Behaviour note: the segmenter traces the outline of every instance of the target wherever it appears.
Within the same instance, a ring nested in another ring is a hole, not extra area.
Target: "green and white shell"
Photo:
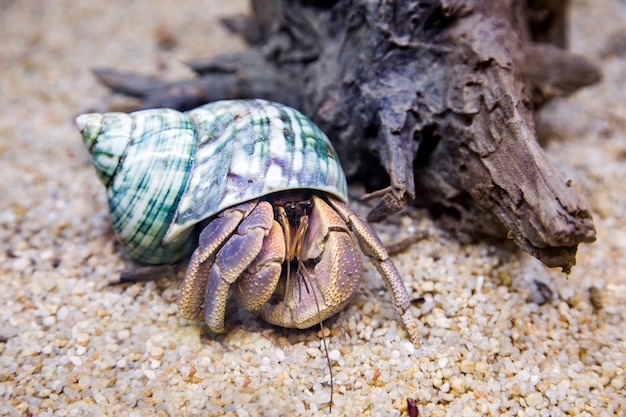
[[[232,100],[210,103],[184,113],[169,109],[144,110],[131,113],[82,114],[76,118],[76,124],[92,157],[99,178],[106,185],[113,227],[121,244],[136,259],[149,263],[174,262],[188,255],[197,245],[195,226],[228,207],[279,191],[301,189],[321,190],[347,201],[346,178],[330,140],[311,120],[291,107],[258,99],[254,100]]]

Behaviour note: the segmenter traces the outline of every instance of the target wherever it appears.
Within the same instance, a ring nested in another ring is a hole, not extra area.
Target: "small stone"
[[[531,376],[528,370],[524,369],[517,374],[517,378],[521,381],[525,382],[529,381]]]
[[[448,358],[444,357],[443,357],[438,360],[438,367],[441,368],[445,368],[447,365],[449,361]]]
[[[541,393],[533,392],[526,396],[526,402],[528,406],[535,408],[540,405],[543,399],[543,397]]]
[[[162,347],[158,346],[153,346],[150,351],[150,355],[153,359],[157,360],[161,360],[163,358],[165,350]]]
[[[93,396],[93,398],[96,404],[100,404],[106,401],[106,397],[100,393],[98,392],[96,392]]]
[[[330,329],[328,327],[324,327],[324,329],[323,336],[321,330],[318,331],[318,336],[319,338],[326,337],[330,337],[331,333]]]
[[[31,266],[32,263],[31,260],[25,257],[18,257],[13,260],[12,264],[13,270],[20,271],[22,271],[26,269]]]
[[[238,388],[242,388],[250,384],[250,378],[244,375],[240,375],[242,376],[236,376],[234,380],[235,384]]]
[[[614,362],[604,362],[602,365],[602,369],[605,375],[611,376],[617,371],[618,367]]]
[[[0,326],[0,339],[4,339],[7,340],[12,338],[18,335],[20,330],[16,327],[6,324],[4,324]]]
[[[617,377],[613,378],[610,384],[612,387],[618,391],[620,391],[623,389],[625,385],[624,380],[622,377]]]
[[[38,396],[41,398],[47,398],[52,394],[52,390],[48,388],[43,388],[38,392]]]
[[[127,329],[122,329],[124,330],[120,330],[117,335],[118,339],[122,340],[126,340],[130,338],[130,331]]]
[[[43,325],[46,327],[50,327],[56,324],[56,317],[51,315],[52,316],[48,316],[43,319]]]
[[[62,391],[64,386],[64,382],[60,380],[56,379],[58,380],[53,380],[49,385],[51,390],[55,393],[58,394]]]
[[[57,320],[61,322],[66,320],[69,314],[69,310],[66,306],[62,306],[57,310],[56,315]]]
[[[83,362],[82,361],[80,357],[75,355],[73,355],[69,357],[69,361],[75,366],[77,367],[82,365]]]
[[[413,355],[415,352],[415,346],[409,341],[407,340],[403,340],[400,345],[402,352],[408,355]]]
[[[329,352],[328,355],[329,360],[334,361],[339,361],[342,357],[341,352],[338,350],[334,349]]]
[[[278,347],[275,351],[276,358],[278,362],[283,362],[285,359],[285,354],[283,350],[279,348]]]
[[[76,343],[81,346],[87,346],[90,340],[90,335],[87,333],[81,332],[76,335]]]
[[[330,391],[328,390],[320,390],[315,393],[313,397],[313,401],[318,404],[324,404],[329,403],[331,398],[330,395]]]
[[[475,368],[475,364],[473,361],[467,360],[463,360],[461,363],[461,371],[466,374],[471,374],[474,372]]]
[[[315,358],[319,356],[320,356],[320,350],[316,348],[307,348],[306,351],[307,354],[312,357]]]
[[[451,379],[450,384],[451,388],[455,391],[459,393],[464,393],[466,389],[466,383],[464,379],[462,378],[456,377]]]

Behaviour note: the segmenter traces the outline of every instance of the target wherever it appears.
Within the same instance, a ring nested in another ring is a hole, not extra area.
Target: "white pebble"
[[[484,282],[484,276],[480,275],[479,275],[476,280],[475,291],[477,293],[481,293]]]
[[[62,322],[66,320],[69,314],[69,310],[66,306],[62,306],[57,310],[56,315],[56,317],[58,321]]]
[[[374,380],[373,379],[376,371],[375,370],[370,368],[371,369],[366,369],[363,373],[363,374],[367,382]]]
[[[147,369],[143,371],[144,376],[146,376],[149,380],[153,380],[157,378],[156,372],[150,369]]]
[[[526,396],[526,402],[528,406],[535,408],[542,402],[542,398],[543,398],[542,394],[537,392],[533,392]]]
[[[611,386],[618,391],[620,391],[624,388],[625,382],[624,384],[624,379],[621,377],[614,377],[611,382]]]
[[[279,348],[276,348],[275,350],[276,360],[279,362],[283,362],[285,359],[285,354],[283,350]]]
[[[43,319],[43,325],[47,327],[54,326],[52,325],[56,324],[56,317],[51,315],[52,316],[48,316]]]
[[[438,360],[438,367],[441,368],[445,368],[448,363],[448,359],[447,357],[443,357]]]
[[[82,320],[76,323],[76,327],[83,330],[91,328],[93,323],[88,320]]]
[[[122,329],[124,330],[120,330],[117,335],[118,339],[123,340],[130,338],[130,331],[127,329]]]
[[[414,346],[410,341],[406,340],[405,340],[400,343],[400,347],[403,353],[407,354],[408,355],[413,355],[415,351],[415,347]]]
[[[293,403],[294,408],[297,415],[304,415],[306,410],[305,406],[303,402],[298,400],[295,400]]]
[[[374,329],[373,336],[374,338],[378,338],[382,337],[386,335],[388,331],[388,328],[380,328],[375,330]]]
[[[334,350],[329,351],[328,356],[329,360],[334,361],[339,361],[342,357],[341,352],[338,350],[334,349]]]
[[[361,335],[362,338],[368,341],[371,340],[372,335],[373,333],[373,329],[372,327],[368,325],[365,329],[363,333]]]
[[[328,390],[320,390],[315,393],[314,398],[314,402],[317,404],[325,404],[330,402],[330,391]]]
[[[69,357],[69,361],[75,366],[81,366],[83,362],[82,362],[81,358],[75,355],[73,355]]]
[[[31,259],[29,259],[25,257],[18,257],[13,260],[12,265],[13,269],[17,271],[22,271],[28,268],[32,264],[30,260]]]
[[[246,383],[249,383],[249,378],[248,378],[244,376],[238,376],[234,378],[235,384],[238,388],[243,388]]]
[[[53,380],[49,385],[50,389],[57,394],[61,392],[64,386],[64,382],[63,382],[60,380]]]
[[[179,370],[180,373],[183,378],[188,378],[190,375],[192,368],[188,366],[181,366]]]
[[[315,358],[319,356],[320,356],[320,350],[316,348],[307,348],[306,351],[307,354],[312,357]]]
[[[163,358],[165,350],[161,347],[159,346],[155,346],[151,348],[150,353],[151,357],[156,360],[160,360]]]
[[[81,346],[87,346],[90,340],[90,336],[89,334],[84,332],[81,332],[76,335],[76,340],[77,344]]]
[[[96,404],[100,404],[106,401],[106,397],[105,396],[98,392],[96,392],[93,396],[94,401]]]
[[[530,373],[526,370],[522,370],[517,374],[517,378],[520,380],[525,382],[529,380],[530,378]]]

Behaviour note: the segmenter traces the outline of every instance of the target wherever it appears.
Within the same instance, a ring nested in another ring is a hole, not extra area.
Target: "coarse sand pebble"
[[[0,400],[0,416],[281,416],[292,415],[407,416],[407,397],[413,400],[423,416],[626,416],[626,324],[626,54],[615,43],[625,38],[626,8],[620,0],[573,0],[571,12],[571,48],[602,64],[603,82],[548,105],[537,119],[551,159],[592,206],[599,241],[579,248],[578,263],[568,278],[508,245],[485,242],[462,244],[437,227],[424,211],[410,210],[374,227],[388,245],[421,230],[430,236],[393,257],[412,296],[424,298],[411,309],[420,320],[421,348],[409,344],[380,278],[367,261],[363,286],[347,308],[326,324],[334,388],[332,413],[328,410],[330,376],[318,329],[303,331],[277,329],[239,311],[228,316],[234,326],[226,335],[216,336],[179,318],[176,303],[184,264],[166,279],[107,287],[120,270],[137,267],[116,244],[108,218],[104,188],[98,181],[72,120],[81,112],[133,107],[136,101],[108,93],[89,72],[93,67],[109,67],[158,75],[171,80],[192,77],[183,61],[243,49],[244,44],[219,26],[218,19],[246,10],[247,1],[177,0],[128,1],[0,0]],[[363,214],[369,207],[351,204]]]

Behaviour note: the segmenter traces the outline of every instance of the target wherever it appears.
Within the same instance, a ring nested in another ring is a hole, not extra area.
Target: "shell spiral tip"
[[[88,120],[89,119],[88,114],[81,114],[75,118],[75,124],[78,129],[81,133],[83,132],[87,124]]]

